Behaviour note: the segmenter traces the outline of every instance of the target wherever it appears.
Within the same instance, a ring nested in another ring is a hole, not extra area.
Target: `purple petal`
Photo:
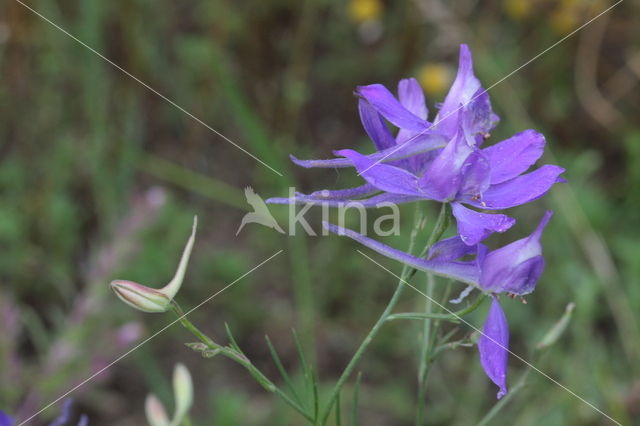
[[[504,182],[516,177],[527,170],[531,166],[542,156],[545,144],[545,139],[543,135],[533,130],[526,130],[515,135],[510,138],[482,150],[482,152],[489,160],[491,167],[491,183],[496,184]]]
[[[498,399],[502,398],[507,392],[506,380],[508,359],[509,333],[507,320],[498,300],[494,297],[480,337],[478,341],[478,348],[480,355],[480,362],[487,376],[499,387],[499,391],[497,395]]]
[[[395,146],[396,142],[395,139],[381,117],[371,105],[366,100],[360,99],[358,105],[361,122],[370,139],[372,140],[378,151]]]
[[[467,203],[483,209],[497,210],[509,208],[535,200],[543,195],[559,180],[559,176],[566,170],[562,168],[552,165],[544,165],[538,169],[529,173],[499,184],[493,185],[483,193],[481,201],[472,199],[466,200]]]
[[[460,133],[456,137],[451,140],[433,161],[423,176],[420,180],[420,186],[425,193],[429,194],[430,198],[440,201],[448,201],[453,199],[458,192],[462,179],[461,170],[467,158],[474,151],[466,143]]]
[[[14,423],[13,419],[2,411],[0,409],[0,426],[12,426],[15,424]]]
[[[326,190],[316,191],[308,194],[308,197],[322,199],[345,200],[364,197],[380,191],[372,185],[367,183],[358,187],[335,190]]]
[[[544,269],[544,260],[543,256],[536,256],[520,262],[509,268],[496,268],[490,277],[483,270],[483,279],[493,283],[499,283],[499,286],[488,286],[483,289],[499,293],[503,292],[518,295],[525,295],[531,293],[534,289]]]
[[[348,206],[360,206],[364,208],[378,208],[383,207],[389,204],[400,204],[418,201],[423,199],[423,197],[386,193],[382,193],[366,199],[330,199],[297,193],[295,197],[287,198],[268,198],[265,202],[269,204],[296,204],[298,205],[313,204],[335,208],[344,208]]]
[[[488,134],[495,126],[499,118],[493,113],[488,93],[484,89],[479,89],[470,100],[468,104],[461,109],[463,117],[462,124],[468,143],[473,146],[480,145]]]
[[[398,97],[401,104],[403,106],[409,111],[418,117],[424,120],[427,120],[428,112],[423,91],[418,81],[414,78],[410,78],[406,79],[402,79],[398,84]]]
[[[501,292],[506,292],[521,295],[527,294],[533,291],[538,280],[544,269],[544,261],[542,257],[542,248],[540,242],[541,235],[552,215],[552,211],[547,211],[534,232],[526,238],[521,239],[488,253],[481,263],[481,271],[480,286],[484,291]]]
[[[53,421],[54,422],[49,423],[49,426],[63,426],[69,422],[71,415],[72,401],[71,397],[64,400],[62,412],[60,416]]]
[[[473,66],[471,53],[467,45],[463,44],[460,47],[459,62],[457,76],[437,115],[434,125],[436,129],[449,136],[455,135],[458,125],[458,115],[461,113],[460,108],[468,103],[478,91],[481,87],[479,80],[473,75]]]
[[[461,185],[458,191],[458,198],[466,196],[480,198],[484,191],[490,187],[491,171],[489,161],[480,151],[476,150],[468,156],[460,170],[461,180]]]
[[[443,261],[451,261],[456,260],[466,255],[474,253],[476,251],[476,247],[469,246],[463,242],[459,236],[455,236],[447,239],[442,240],[434,244],[429,250],[428,259]]]
[[[472,285],[477,286],[478,272],[476,266],[470,263],[443,261],[438,259],[430,260],[422,259],[388,246],[351,230],[327,223],[323,221],[323,226],[328,230],[337,234],[347,236],[377,252],[385,256],[424,271],[431,272],[435,274],[457,280]]]
[[[426,131],[430,125],[427,121],[417,116],[408,110],[395,98],[391,92],[382,85],[377,84],[358,87],[356,93],[368,101],[380,114],[397,127],[414,131]]]
[[[418,177],[405,170],[394,166],[378,163],[363,155],[353,150],[346,149],[334,152],[334,154],[344,156],[350,160],[363,178],[372,185],[381,190],[398,194],[412,195],[417,196],[421,195],[418,185]]]
[[[496,214],[482,213],[471,210],[458,203],[452,203],[452,210],[457,222],[457,227],[460,238],[464,243],[470,246],[475,245],[487,237],[494,232],[503,232],[509,229],[515,222],[514,218],[501,214]]]
[[[424,154],[444,147],[447,143],[446,139],[440,134],[428,132],[420,135],[411,140],[399,145],[395,145],[391,147],[366,156],[371,160],[385,163],[415,156],[420,154]],[[341,158],[322,160],[301,160],[290,154],[290,159],[297,165],[306,168],[336,168],[353,167],[353,163],[348,158]]]

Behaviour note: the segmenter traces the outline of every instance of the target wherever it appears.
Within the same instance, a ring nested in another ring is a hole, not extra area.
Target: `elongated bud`
[[[134,282],[121,280],[116,280],[111,283],[112,289],[121,300],[132,307],[144,312],[153,313],[164,312],[168,310],[171,301],[166,295],[155,289],[150,288]]]
[[[185,247],[177,270],[173,278],[167,285],[160,289],[156,289],[139,284],[131,281],[123,280],[116,280],[111,283],[112,288],[116,294],[122,301],[135,308],[144,312],[152,313],[163,312],[167,311],[170,307],[171,302],[179,290],[183,282],[187,266],[195,240],[195,235],[197,224],[197,215],[193,223],[192,233]]]
[[[187,368],[182,363],[178,363],[175,367],[173,375],[173,384],[175,404],[175,411],[171,425],[181,425],[183,419],[189,411],[193,401],[193,386],[191,376]]]
[[[151,394],[146,397],[145,403],[145,412],[147,420],[150,426],[170,426],[170,422],[165,408],[155,395]]]
[[[538,349],[543,349],[556,343],[567,328],[570,322],[572,315],[573,311],[575,308],[575,303],[571,302],[566,306],[565,311],[561,318],[553,325],[543,337],[536,347]]]

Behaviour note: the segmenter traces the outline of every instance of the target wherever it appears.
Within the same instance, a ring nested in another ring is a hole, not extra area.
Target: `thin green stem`
[[[418,385],[417,400],[416,425],[419,426],[424,423],[425,411],[426,381],[431,364],[430,360],[432,351],[438,331],[440,320],[436,320],[432,325],[433,318],[425,317],[423,321],[423,328],[421,345],[419,353],[418,370]],[[440,239],[448,227],[450,219],[450,208],[448,204],[444,203],[441,207],[437,220],[421,256],[424,257],[432,246]],[[425,306],[425,313],[427,316],[433,314],[433,297],[435,286],[435,278],[432,273],[426,273]]]
[[[424,320],[425,318],[432,319],[439,319],[451,322],[460,322],[459,318],[476,310],[481,304],[485,297],[484,293],[481,293],[472,304],[465,308],[449,314],[435,313],[409,312],[392,314],[387,317],[387,321],[404,319],[413,320]]]
[[[423,258],[427,255],[430,248],[435,242],[439,241],[449,225],[451,213],[451,206],[447,203],[443,203],[440,210],[439,214],[433,229],[428,240],[419,257]],[[411,279],[419,270],[415,268],[411,268],[408,275],[407,279]]]
[[[220,354],[225,356],[243,366],[256,380],[264,389],[281,397],[287,404],[293,408],[310,422],[314,424],[314,418],[307,413],[297,402],[292,399],[272,382],[241,352],[231,347],[220,345],[216,343],[197,328],[184,314],[182,310],[174,300],[172,303],[172,310],[178,317],[181,324],[211,350],[218,350]]]
[[[338,380],[331,393],[327,406],[323,409],[321,417],[321,425],[325,425],[331,412],[335,402],[341,389],[348,379],[364,353],[374,338],[385,323],[387,318],[395,307],[404,288],[409,273],[412,268],[407,265],[403,265],[401,277],[393,294],[386,307],[361,344],[345,368]],[[423,213],[418,204],[414,218],[414,226],[410,237],[409,252],[413,252]]]

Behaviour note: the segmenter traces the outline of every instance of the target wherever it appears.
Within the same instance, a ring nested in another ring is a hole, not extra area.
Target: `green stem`
[[[418,426],[424,423],[425,409],[424,401],[426,394],[426,381],[431,364],[430,360],[432,351],[438,331],[439,325],[439,319],[433,324],[431,318],[426,317],[423,321],[423,327],[422,340],[419,354],[418,375],[418,387],[417,400],[416,425]],[[442,236],[448,227],[450,220],[451,211],[449,204],[444,203],[441,207],[439,215],[426,245],[423,250],[421,257],[426,256],[429,250]],[[433,296],[435,285],[435,279],[432,273],[426,273],[426,282],[425,313],[427,316],[433,314]]]
[[[342,387],[346,382],[364,353],[372,341],[384,324],[396,305],[404,288],[409,273],[412,268],[407,265],[403,265],[401,276],[395,291],[384,310],[363,341],[343,371],[332,391],[327,405],[322,412],[320,425],[325,425]],[[409,252],[413,251],[422,218],[422,211],[418,203],[416,206],[416,212],[414,216],[414,226],[410,237]]]
[[[411,312],[392,314],[387,317],[387,321],[403,319],[417,320],[434,319],[446,320],[450,322],[459,322],[459,318],[476,310],[484,300],[485,294],[481,293],[472,304],[463,309],[450,314],[434,313]]]
[[[418,377],[418,389],[417,400],[416,425],[419,426],[424,422],[425,410],[425,404],[423,403],[426,393],[426,380],[430,365],[428,359],[431,352],[431,348],[437,331],[435,327],[431,331],[431,323],[432,319],[426,317],[423,321],[423,337],[419,354]],[[427,281],[426,296],[425,315],[432,314],[432,298],[435,284],[433,275],[427,272]]]
[[[425,246],[420,254],[419,258],[424,258],[427,254],[432,245],[439,241],[449,225],[451,213],[451,209],[449,203],[443,203],[440,210],[439,214],[431,234]],[[409,273],[407,279],[411,279],[419,270],[415,268],[411,268]]]
[[[280,389],[263,374],[243,353],[228,346],[222,346],[216,343],[197,328],[184,314],[182,310],[174,300],[172,303],[172,309],[178,317],[181,324],[211,350],[218,350],[221,354],[243,366],[256,380],[264,389],[281,397],[287,404],[293,408],[310,422],[313,423],[314,419],[296,402]]]

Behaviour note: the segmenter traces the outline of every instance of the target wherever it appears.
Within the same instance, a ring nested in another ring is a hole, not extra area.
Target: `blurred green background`
[[[39,17],[14,0],[0,3],[0,348],[0,408],[27,417],[174,319],[171,315],[142,314],[120,303],[107,284],[120,277],[159,287],[171,278],[195,213],[201,221],[192,261],[178,301],[188,310],[278,250],[285,252],[192,314],[193,321],[223,343],[226,321],[247,355],[275,381],[279,380],[263,336],[269,334],[289,371],[298,378],[300,369],[290,330],[297,329],[308,357],[317,360],[321,395],[325,395],[392,293],[396,280],[356,252],[357,244],[338,237],[290,237],[250,224],[236,237],[235,232],[247,208],[242,189],[249,184],[262,196],[286,196],[290,184],[302,191],[350,186],[360,182],[351,170],[298,170],[288,163],[289,152],[301,158],[329,158],[333,149],[348,147],[370,152],[370,144],[359,123],[353,90],[358,84],[382,83],[393,89],[398,79],[415,75],[426,90],[431,111],[443,97],[456,70],[458,44],[469,43],[483,86],[490,86],[612,4],[606,1],[568,0],[441,1],[323,0],[164,1],[36,0],[27,4],[132,74],[284,174],[281,178]],[[571,302],[577,303],[573,318],[562,339],[534,361],[537,367],[624,424],[640,424],[640,134],[638,123],[640,100],[640,3],[628,0],[492,89],[493,107],[503,120],[492,137],[493,142],[530,127],[545,133],[548,143],[546,162],[565,166],[569,182],[530,206],[510,211],[520,221],[510,232],[490,239],[492,248],[528,234],[546,208],[557,212],[544,237],[548,269],[526,305],[511,299],[503,303],[511,322],[511,349],[528,360],[537,342]],[[222,357],[206,360],[182,345],[195,339],[177,324],[73,393],[77,409],[90,415],[92,425],[144,425],[144,397],[152,391],[171,407],[170,373],[177,360],[185,363],[193,374],[197,394],[192,416],[194,425],[300,425],[303,419],[254,383],[242,368]],[[414,418],[419,323],[394,322],[387,325],[361,362],[360,425],[410,425]],[[495,404],[495,388],[482,373],[474,347],[448,351],[437,361],[429,379],[427,409],[428,425],[475,425]],[[490,425],[608,425],[603,416],[534,371]],[[384,241],[406,249],[412,208],[403,208],[403,234]],[[424,303],[420,295],[406,290],[399,308],[412,311]],[[527,367],[511,356],[509,382],[514,385]],[[344,393],[343,411],[350,411],[353,377]],[[287,207],[272,207],[277,219],[286,224]],[[400,265],[376,255],[375,259],[398,273]],[[42,424],[59,410],[51,407],[33,424]],[[483,309],[468,318],[478,326],[483,321]]]

